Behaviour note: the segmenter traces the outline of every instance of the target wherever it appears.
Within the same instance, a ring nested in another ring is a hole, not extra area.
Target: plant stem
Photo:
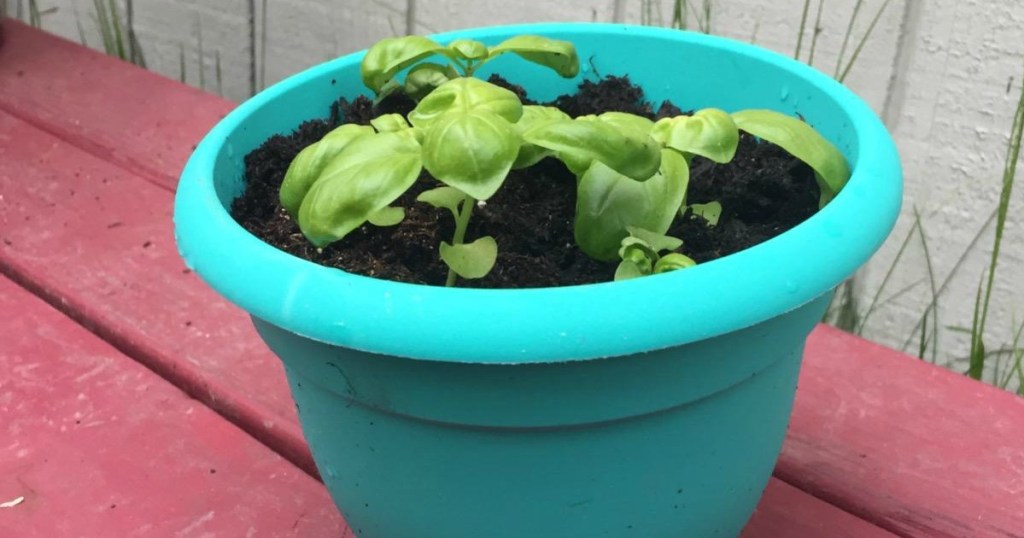
[[[456,225],[452,245],[458,245],[464,243],[466,233],[473,209],[476,204],[476,200],[467,195],[462,203],[462,208],[456,219]],[[450,268],[449,269],[445,286],[450,287],[454,286],[457,274]]]

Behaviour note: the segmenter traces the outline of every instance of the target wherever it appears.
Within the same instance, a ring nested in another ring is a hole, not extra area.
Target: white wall
[[[906,194],[903,216],[894,235],[862,275],[859,288],[862,303],[870,301],[914,221],[913,209],[919,210],[937,280],[944,281],[997,204],[1006,141],[1024,70],[1024,3],[1017,0],[892,0],[846,82],[882,115],[895,136],[905,164]],[[123,15],[129,6],[149,67],[175,79],[184,74],[188,82],[199,86],[201,69],[205,88],[238,101],[256,89],[323,60],[368,46],[379,38],[408,32],[431,33],[472,26],[538,21],[585,21],[668,22],[672,9],[670,0],[581,0],[572,2],[463,0],[120,0]],[[787,54],[794,52],[804,0],[712,0],[711,32],[756,43]],[[878,309],[866,325],[867,336],[901,348],[931,298],[921,241],[914,237],[882,298],[913,284],[913,288]],[[1024,230],[1022,226],[1022,183],[1014,194],[993,299],[988,346],[991,350],[1010,340],[1013,321],[1024,320]],[[977,283],[987,263],[992,237],[989,229],[956,272],[940,300],[939,326],[969,326]],[[845,29],[856,0],[829,0],[825,7],[813,65],[831,74],[835,69]],[[44,28],[79,41],[78,19],[91,46],[99,46],[90,0],[37,0],[41,9],[55,7],[59,10],[44,17]],[[966,353],[967,338],[951,330],[939,330],[940,362],[951,361]],[[847,58],[884,0],[865,0],[846,51]],[[802,57],[806,60],[817,2],[812,0]],[[218,89],[215,65],[219,56],[222,76]],[[7,0],[11,12],[19,0]],[[697,8],[705,0],[688,0]]]

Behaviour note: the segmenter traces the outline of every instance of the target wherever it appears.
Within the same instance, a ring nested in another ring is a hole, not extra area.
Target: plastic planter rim
[[[750,326],[796,308],[828,292],[855,271],[877,250],[892,228],[899,211],[902,183],[898,156],[892,139],[874,112],[851,91],[811,67],[758,47],[718,37],[669,29],[615,24],[559,23],[484,28],[440,34],[436,39],[479,38],[498,33],[604,33],[665,39],[716,49],[764,63],[815,88],[845,112],[858,147],[850,183],[828,206],[792,230],[750,249],[685,270],[626,281],[562,287],[508,290],[449,288],[392,282],[352,274],[296,258],[257,239],[233,220],[216,192],[213,172],[219,151],[250,114],[288,90],[344,68],[358,67],[363,51],[310,68],[259,93],[220,121],[199,144],[182,174],[175,202],[175,232],[185,262],[224,297],[257,317],[298,334],[320,341],[363,351],[418,359],[476,363],[535,363],[590,359],[631,354],[685,344]]]

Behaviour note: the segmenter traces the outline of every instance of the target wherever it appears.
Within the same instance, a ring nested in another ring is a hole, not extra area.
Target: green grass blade
[[[967,374],[973,379],[980,380],[984,367],[985,355],[983,339],[983,335],[981,331],[980,315],[982,291],[985,278],[984,272],[979,282],[977,289],[972,319],[972,325],[970,330],[971,342],[969,356],[969,365]]]
[[[815,19],[815,23],[812,32],[809,54],[807,62],[808,65],[813,65],[817,41],[822,29],[821,24],[821,16],[822,18],[824,0],[819,0]]]
[[[217,88],[217,92],[219,96],[223,97],[223,81],[222,76],[221,55],[218,49],[215,53],[215,71]]]
[[[988,227],[996,218],[997,210],[994,208],[989,216],[972,238],[968,245],[960,255],[938,289],[936,296],[941,296],[949,286],[953,279],[957,274],[969,255],[981,239],[985,231]],[[922,327],[924,315],[918,320],[909,333],[909,335],[900,347],[902,351],[906,352],[915,333]],[[925,313],[929,310],[926,308]]]
[[[807,17],[808,17],[811,0],[804,0],[804,5],[803,5],[798,34],[798,38],[793,58],[799,60],[806,27]]]
[[[183,43],[179,43],[179,81],[183,83],[187,83],[186,71],[186,67],[185,52]]]
[[[984,356],[983,336],[987,323],[987,318],[995,277],[1008,210],[1009,203],[1015,180],[1017,160],[1020,154],[1020,148],[1024,131],[1024,84],[1021,91],[1013,121],[1007,151],[1002,180],[1002,185],[997,213],[995,234],[985,287],[984,299],[981,305],[979,316],[976,304],[975,328],[976,332],[972,339],[970,372],[975,379],[981,379],[973,374],[980,374],[980,370],[983,366]],[[980,357],[981,364],[976,364]]]
[[[867,321],[877,308],[879,300],[895,271],[911,240],[918,229],[916,222],[908,232],[904,239],[893,260],[886,272],[868,307],[855,330],[854,334],[861,334]]]
[[[842,74],[837,81],[843,83],[850,71],[855,64],[863,48],[870,36],[873,32],[882,15],[892,0],[885,0],[876,13],[864,35],[861,38]]]
[[[38,5],[37,0],[29,0],[28,4],[29,8],[30,25],[35,28],[41,28],[42,19]]]
[[[918,233],[924,255],[926,267],[930,288],[931,300],[926,310],[926,316],[929,308],[932,312],[931,320],[932,322],[932,338],[937,338],[939,321],[938,318],[938,302],[939,292],[936,284],[935,273],[929,248],[920,213],[916,205],[913,209],[915,217],[915,222],[918,229]],[[931,361],[934,365],[937,359],[937,339],[931,349]],[[923,350],[920,350],[919,357],[924,359]],[[927,325],[927,320],[925,320],[925,325],[922,325],[922,333],[926,332],[923,326]]]
[[[111,24],[115,53],[116,57],[127,61],[129,58],[126,52],[124,34],[120,20],[120,14],[115,0],[109,0],[109,17]]]
[[[849,41],[849,39],[852,34],[854,26],[860,10],[863,4],[863,0],[857,0],[855,4],[848,22],[840,49],[834,74],[834,78],[839,78],[839,74],[841,70],[846,51]]]

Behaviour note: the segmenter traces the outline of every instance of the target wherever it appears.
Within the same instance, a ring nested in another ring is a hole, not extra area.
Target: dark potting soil
[[[231,214],[245,229],[279,249],[317,263],[364,275],[405,282],[443,285],[448,269],[438,257],[438,244],[453,237],[454,223],[450,213],[415,201],[417,194],[439,184],[425,173],[394,205],[405,208],[406,217],[398,226],[378,227],[367,224],[337,243],[320,250],[310,244],[278,202],[278,190],[291,160],[301,150],[341,123],[368,124],[377,114],[410,112],[415,104],[403,96],[388,99],[375,108],[369,98],[339,99],[325,118],[303,122],[291,134],[274,136],[245,157],[246,191],[232,203]],[[559,161],[547,158],[528,170],[513,170],[497,194],[474,211],[466,238],[492,235],[500,247],[495,268],[483,280],[458,280],[461,287],[517,288],[559,286],[611,281],[617,264],[594,261],[581,252],[574,244],[575,178]],[[696,156],[692,161],[687,203],[721,202],[723,208],[717,227],[688,214],[678,218],[668,234],[685,240],[680,251],[702,263],[742,250],[782,233],[811,216],[817,210],[819,191],[811,169],[776,146],[742,135],[735,159],[724,166]],[[629,112],[653,119],[678,115],[682,111],[667,101],[655,109],[626,77],[608,77],[598,82],[583,81],[576,94],[560,96],[551,103],[572,116],[615,111]],[[526,104],[531,104],[522,88],[492,76],[491,81],[515,91]]]

